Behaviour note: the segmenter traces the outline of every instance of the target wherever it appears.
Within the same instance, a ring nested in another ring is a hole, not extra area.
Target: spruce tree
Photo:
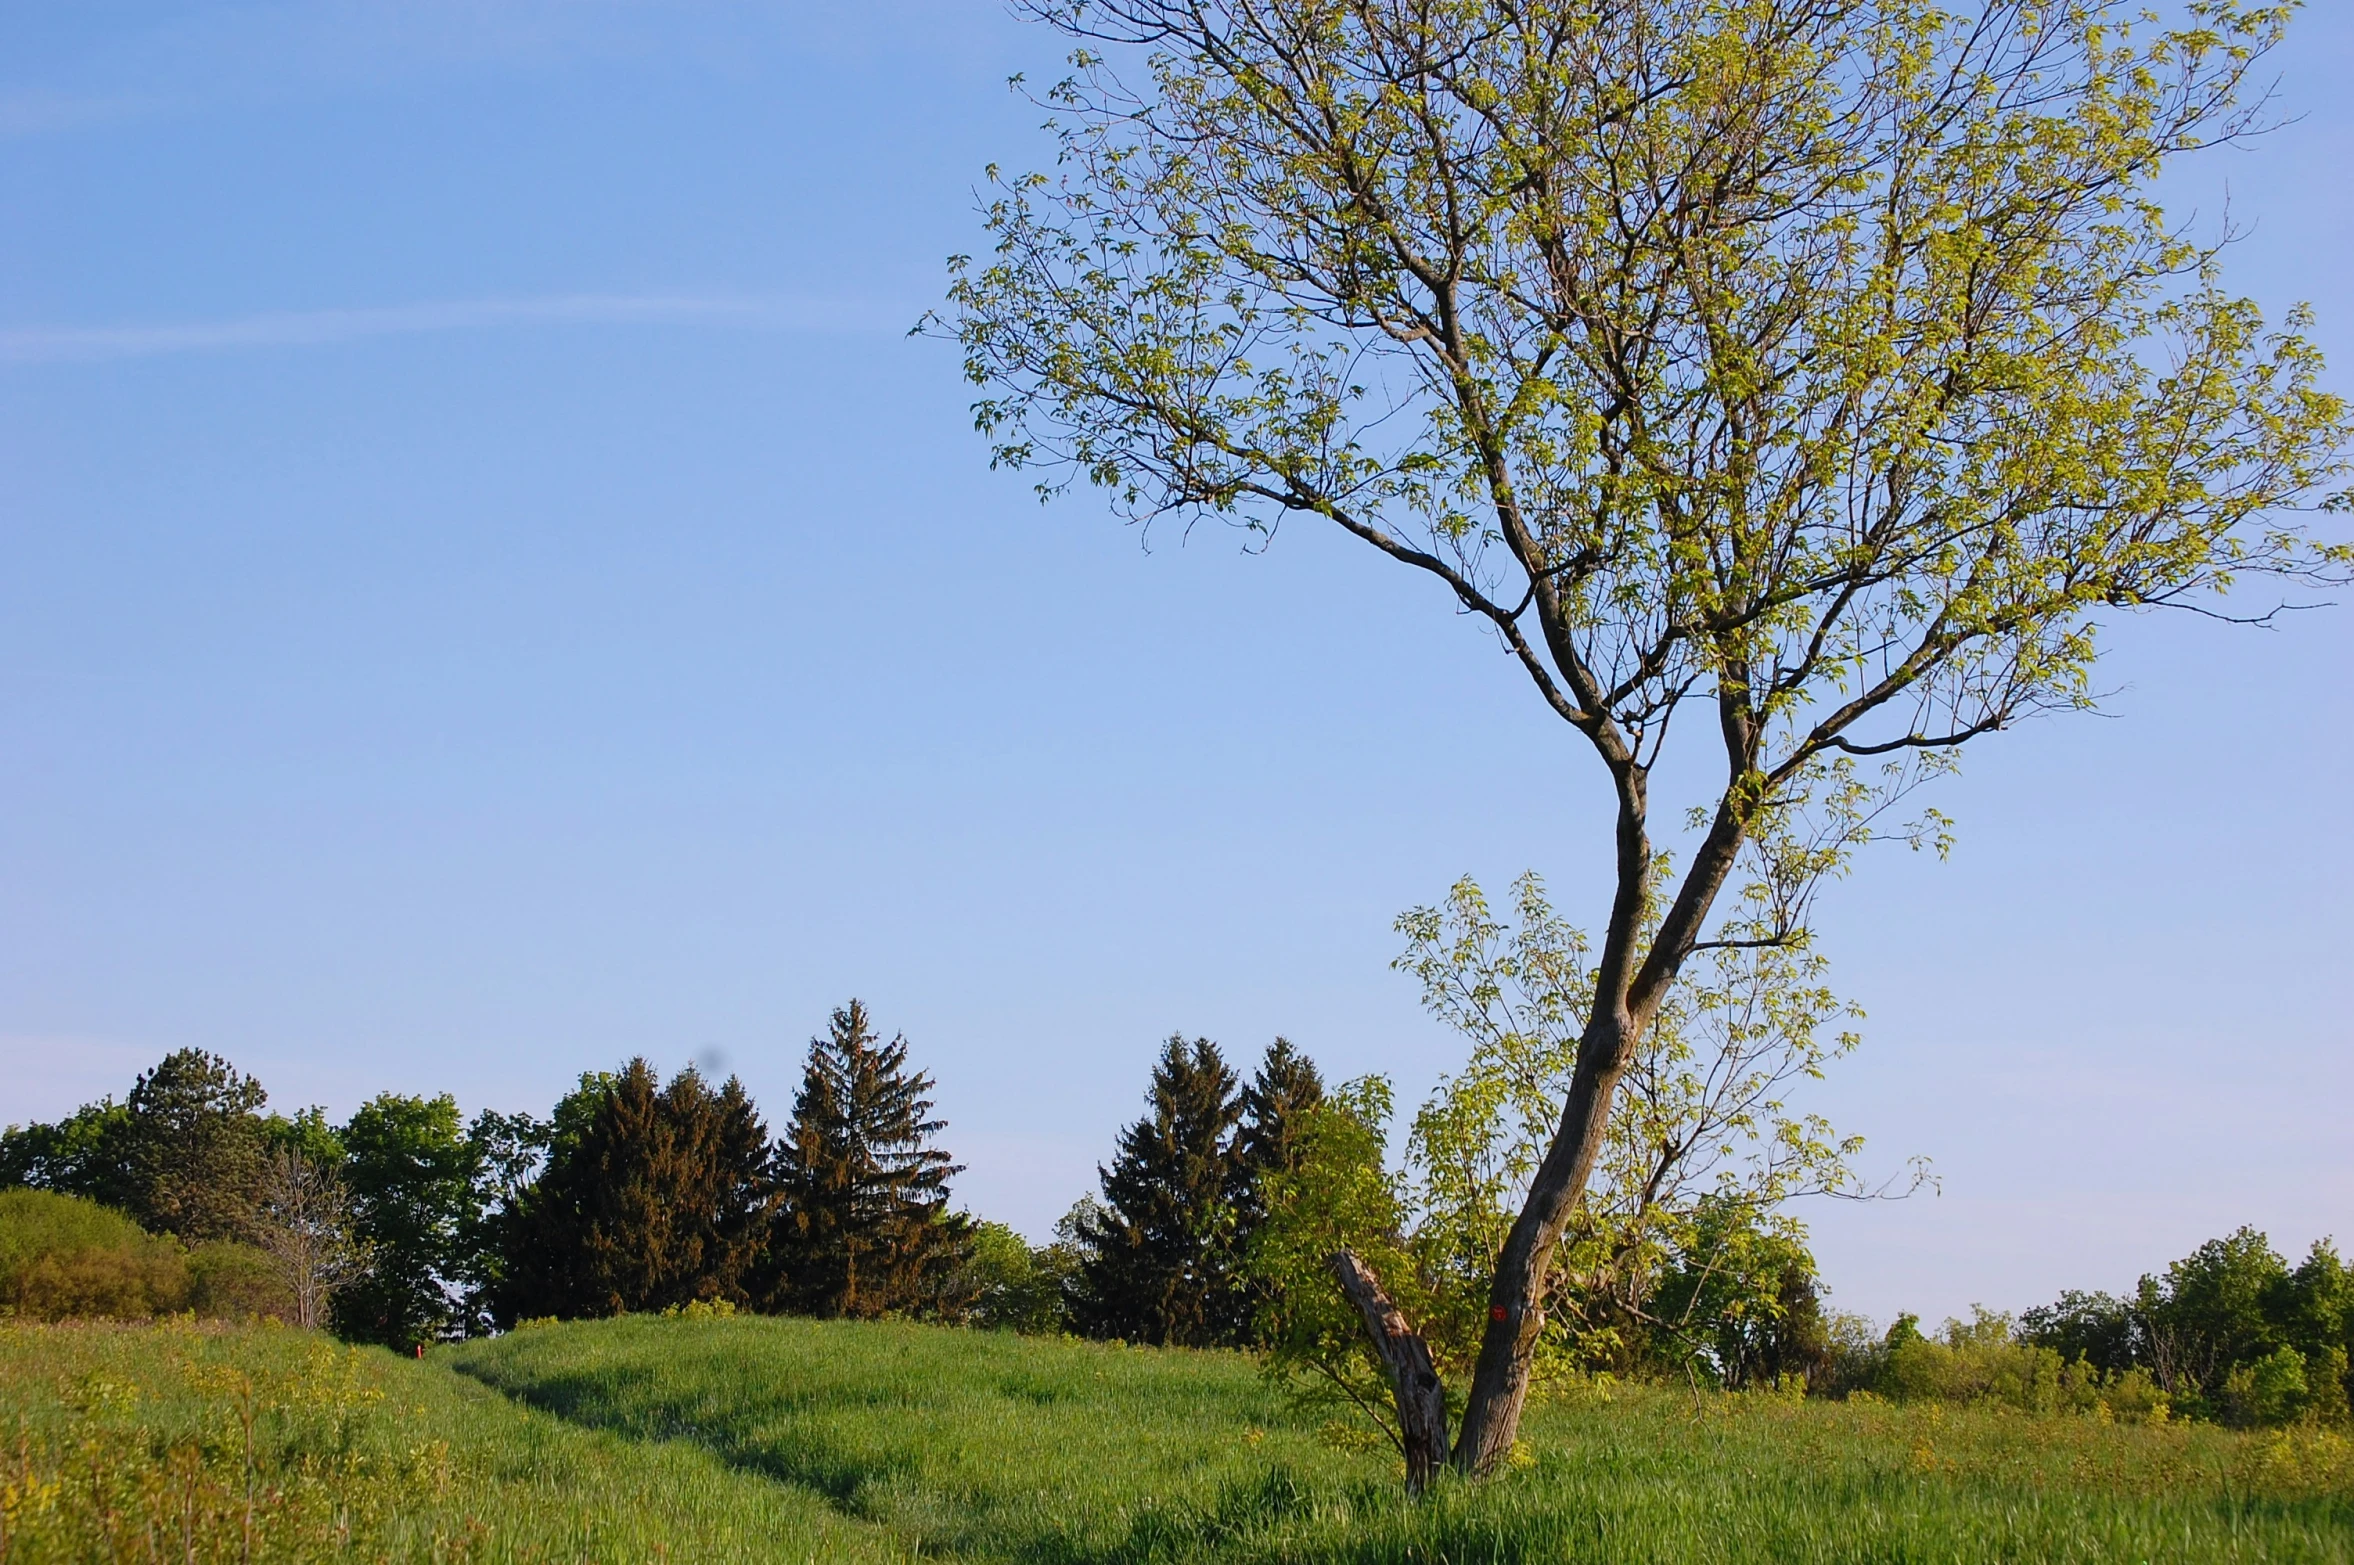
[[[1260,1192],[1266,1178],[1289,1171],[1296,1166],[1305,1114],[1323,1102],[1324,1084],[1314,1061],[1279,1035],[1266,1051],[1250,1085],[1242,1091],[1235,1157],[1241,1173],[1241,1200],[1245,1208],[1246,1229],[1264,1215]]]
[[[882,1043],[863,1004],[854,999],[831,1015],[829,1032],[812,1039],[791,1122],[776,1151],[779,1202],[770,1241],[773,1269],[766,1302],[772,1307],[829,1317],[871,1317],[934,1307],[961,1273],[969,1240],[965,1220],[947,1212],[948,1180],[962,1169],[932,1141],[946,1123],[931,1117],[933,1080],[908,1068],[904,1034]]]
[[[766,1128],[734,1077],[716,1092],[689,1066],[664,1087],[648,1062],[637,1058],[615,1077],[584,1079],[583,1090],[559,1106],[547,1169],[521,1196],[504,1232],[506,1252],[495,1312],[504,1321],[543,1315],[579,1318],[661,1309],[697,1300],[743,1302],[760,1256],[770,1195]]]
[[[1236,1165],[1232,1135],[1242,1110],[1235,1077],[1213,1042],[1173,1035],[1163,1047],[1148,1090],[1149,1115],[1122,1131],[1114,1163],[1099,1170],[1106,1205],[1082,1215],[1077,1225],[1084,1256],[1073,1304],[1078,1323],[1091,1335],[1158,1344],[1205,1346],[1231,1340],[1237,1311],[1231,1236]]]
[[[1234,1158],[1234,1215],[1229,1241],[1235,1275],[1243,1277],[1252,1242],[1268,1216],[1266,1192],[1270,1181],[1297,1168],[1306,1115],[1324,1100],[1324,1084],[1314,1061],[1279,1035],[1267,1049],[1250,1085],[1242,1091]],[[1228,1298],[1232,1310],[1228,1335],[1239,1343],[1254,1340],[1253,1318],[1257,1303],[1247,1286],[1236,1288]]]

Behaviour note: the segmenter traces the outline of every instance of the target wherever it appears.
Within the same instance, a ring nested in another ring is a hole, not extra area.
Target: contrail
[[[913,306],[897,310],[879,301],[772,295],[580,295],[480,300],[383,307],[266,313],[220,321],[150,325],[0,328],[0,362],[101,360],[258,347],[330,345],[369,337],[534,324],[679,324],[806,332],[900,331],[918,312]]]

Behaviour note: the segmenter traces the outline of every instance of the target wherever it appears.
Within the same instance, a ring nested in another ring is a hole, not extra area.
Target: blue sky
[[[935,1072],[967,1203],[1039,1234],[1087,1184],[1172,1028],[1251,1053],[1283,1031],[1337,1074],[1387,1070],[1411,1097],[1460,1055],[1389,966],[1394,916],[1469,870],[1494,885],[1535,866],[1573,917],[1595,916],[1603,803],[1589,767],[1487,643],[1416,578],[1304,525],[1253,557],[1219,527],[1140,538],[1083,495],[1041,509],[1018,477],[989,473],[950,349],[903,335],[943,287],[943,256],[979,243],[970,194],[984,164],[1043,158],[1036,115],[1003,80],[1055,68],[1056,44],[983,0],[755,5],[316,0],[306,5],[0,4],[0,1121],[59,1114],[182,1044],[220,1050],[261,1076],[281,1106],[447,1088],[467,1107],[544,1108],[575,1073],[627,1057],[723,1060],[781,1118],[805,1038],[854,993]],[[2260,633],[2167,619],[2117,629],[2107,716],[2038,722],[1985,743],[1936,799],[1961,825],[1950,864],[1890,851],[1831,894],[1823,937],[1839,987],[1868,1009],[1865,1049],[1813,1098],[1885,1166],[1932,1156],[1942,1196],[1812,1214],[1835,1303],[1877,1315],[2030,1305],[2066,1286],[2113,1286],[2245,1221],[2289,1248],[2354,1228],[2354,898],[2354,614],[2341,608]],[[2186,175],[2176,198],[2248,225],[2232,276],[2274,308],[2310,298],[2341,389],[2354,362],[2352,16],[2309,15],[2279,67],[2288,128]]]

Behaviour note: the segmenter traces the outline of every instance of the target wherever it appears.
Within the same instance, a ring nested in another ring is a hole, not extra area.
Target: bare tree
[[[1432,579],[1500,643],[1611,788],[1614,878],[1565,1104],[1501,1253],[1453,1461],[1484,1473],[1510,1451],[1541,1326],[1545,1274],[1603,1147],[1614,1094],[1688,958],[1720,944],[1798,940],[1819,886],[1886,823],[1892,803],[1964,744],[2040,712],[2088,707],[2102,618],[2164,605],[2211,614],[2235,578],[2339,579],[2348,561],[2291,515],[2342,478],[2349,422],[2295,313],[2279,328],[2221,284],[2219,249],[2171,223],[2149,191],[2170,160],[2258,129],[2248,72],[2283,36],[2292,5],[2192,0],[2174,27],[2143,26],[2108,1],[1981,0],[1947,11],[1916,0],[1026,0],[1031,13],[1078,41],[1071,75],[1051,91],[1056,171],[997,179],[986,213],[994,253],[957,263],[949,315],[998,463],[1043,472],[1042,493],[1087,478],[1133,518],[1219,516],[1270,536],[1286,515],[1316,516]],[[1717,898],[1735,877],[1764,887],[1772,919],[1725,930]],[[1657,819],[1692,828],[1674,878],[1658,882]],[[1655,778],[1712,775],[1692,798],[1653,799]],[[1709,761],[1659,770],[1672,732]],[[1559,788],[1542,773],[1496,786]]]
[[[296,1325],[308,1329],[324,1325],[327,1301],[336,1289],[365,1276],[371,1267],[367,1247],[354,1237],[350,1199],[337,1168],[308,1152],[292,1146],[280,1149],[267,1160],[252,1226],[255,1241],[273,1260],[285,1285]]]

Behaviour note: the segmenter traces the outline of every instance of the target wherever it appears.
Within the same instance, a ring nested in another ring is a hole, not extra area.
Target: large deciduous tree
[[[462,1280],[464,1238],[478,1211],[474,1194],[478,1159],[466,1136],[455,1099],[447,1093],[430,1098],[385,1092],[363,1104],[339,1133],[346,1154],[342,1178],[351,1198],[353,1234],[370,1249],[373,1263],[367,1276],[339,1290],[333,1303],[338,1334],[403,1350],[447,1333],[460,1322],[455,1290]]]
[[[2142,26],[2109,2],[1886,0],[1028,0],[1032,12],[1080,41],[1056,104],[1057,170],[1002,180],[986,212],[995,252],[958,266],[949,316],[999,462],[1102,485],[1131,516],[1215,514],[1268,533],[1287,515],[1316,516],[1430,578],[1500,641],[1609,786],[1615,883],[1593,957],[1593,994],[1557,1125],[1495,1264],[1486,1327],[1451,1459],[1486,1472],[1510,1450],[1539,1334],[1545,1274],[1604,1143],[1614,1093],[1689,957],[1714,942],[1799,939],[1816,889],[1926,768],[2032,713],[2085,706],[2103,618],[2163,604],[2209,611],[2235,578],[2333,576],[2347,556],[2316,544],[2291,513],[2341,478],[2348,420],[2295,313],[2277,328],[2222,284],[2217,251],[2171,223],[2150,192],[2170,161],[2254,128],[2241,88],[2294,6],[2195,0],[2174,27]],[[1718,893],[1732,880],[1764,885],[1772,917],[1721,931]],[[1663,880],[1658,818],[1693,835]],[[1696,797],[1654,798],[1655,780],[1707,773]],[[1663,773],[1671,731],[1709,755]]]

